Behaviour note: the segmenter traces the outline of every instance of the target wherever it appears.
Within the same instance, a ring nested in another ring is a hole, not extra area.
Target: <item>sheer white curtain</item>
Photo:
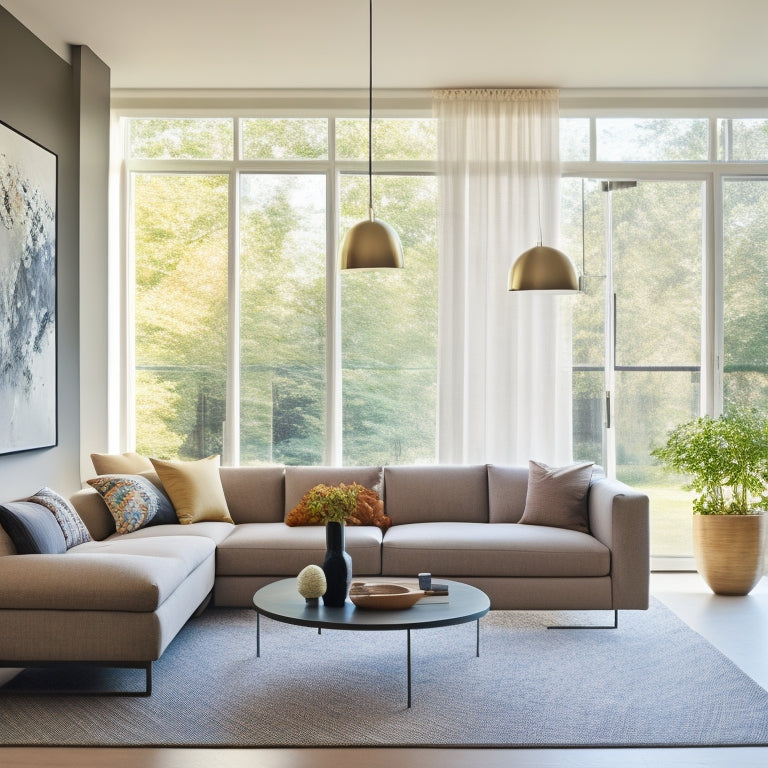
[[[572,460],[570,298],[507,292],[508,270],[518,255],[538,243],[540,229],[544,245],[558,247],[560,185],[558,111],[558,91],[520,89],[435,91],[433,104],[439,127],[440,239],[438,460],[442,463],[481,463],[526,464],[530,458],[561,465]]]

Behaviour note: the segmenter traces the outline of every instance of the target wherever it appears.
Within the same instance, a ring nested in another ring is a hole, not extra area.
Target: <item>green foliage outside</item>
[[[136,410],[137,450],[149,454],[194,459],[222,451],[226,412],[228,312],[228,176],[224,174],[137,173],[133,175],[136,300]],[[326,459],[326,174],[314,173],[247,173],[240,175],[239,247],[240,463],[322,464]],[[433,176],[398,176],[374,178],[375,213],[396,227],[405,248],[406,270],[341,274],[342,458],[347,465],[434,461],[435,445],[437,299],[436,184]],[[219,157],[226,121],[140,120],[131,126],[131,145],[140,157],[173,158]],[[246,120],[242,121],[242,142],[247,157],[271,159],[315,159],[327,156],[327,120]],[[432,121],[393,121],[376,124],[376,137],[390,156],[415,157],[435,138]],[[368,214],[368,180],[363,174],[342,174],[340,189],[341,233]],[[347,120],[340,129],[349,158],[367,154],[366,121]]]
[[[137,451],[162,458],[200,458],[221,452],[226,383],[227,285],[227,177],[223,175],[193,174],[162,175],[138,174],[133,178],[134,190],[135,241],[136,413]]]

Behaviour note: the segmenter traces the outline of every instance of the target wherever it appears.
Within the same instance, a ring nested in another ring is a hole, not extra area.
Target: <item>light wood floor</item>
[[[765,768],[768,764],[768,748],[737,747],[717,749],[570,749],[548,750],[374,749],[193,749],[129,748],[125,749],[37,748],[0,748],[0,768],[340,768],[476,768],[536,767],[541,768],[657,768],[669,766],[676,768]],[[745,598],[725,598],[712,595],[697,574],[652,574],[652,592],[685,621],[728,656],[763,687],[768,688],[768,578],[764,578],[751,595]]]

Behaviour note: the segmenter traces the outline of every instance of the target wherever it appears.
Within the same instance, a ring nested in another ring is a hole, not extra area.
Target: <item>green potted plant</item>
[[[699,571],[715,594],[742,595],[748,594],[763,574],[764,509],[768,503],[768,421],[756,409],[736,409],[716,418],[704,416],[679,425],[670,432],[665,445],[651,452],[666,467],[691,477],[687,487],[699,494],[693,503],[693,533],[694,553]]]

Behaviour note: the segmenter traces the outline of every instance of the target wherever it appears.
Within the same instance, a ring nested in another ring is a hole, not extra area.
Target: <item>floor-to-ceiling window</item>
[[[436,128],[426,106],[374,119],[374,208],[398,230],[406,250],[406,270],[338,273],[336,245],[348,227],[367,215],[367,122],[360,109],[308,108],[293,111],[283,103],[281,108],[187,117],[171,111],[147,118],[147,109],[123,112],[126,207],[126,424],[122,444],[155,455],[193,458],[221,452],[226,463],[405,463],[434,461],[436,432],[437,244]],[[573,301],[573,458],[593,460],[651,496],[653,554],[667,565],[691,555],[689,493],[681,489],[685,479],[661,471],[650,455],[671,427],[683,420],[744,403],[768,407],[768,316],[763,299],[768,283],[768,119],[738,116],[713,102],[699,110],[695,99],[678,108],[669,96],[632,108],[632,94],[619,97],[617,107],[561,97],[562,183],[562,246],[583,273],[584,291]]]
[[[363,464],[433,462],[435,454],[437,368],[436,125],[430,117],[399,117],[374,119],[374,211],[398,231],[405,251],[405,270],[337,270],[336,243],[350,225],[368,216],[368,119],[352,116],[276,117],[231,115],[211,117],[123,117],[128,198],[126,263],[129,314],[127,382],[136,450],[151,455],[192,459],[220,453],[226,463]]]

